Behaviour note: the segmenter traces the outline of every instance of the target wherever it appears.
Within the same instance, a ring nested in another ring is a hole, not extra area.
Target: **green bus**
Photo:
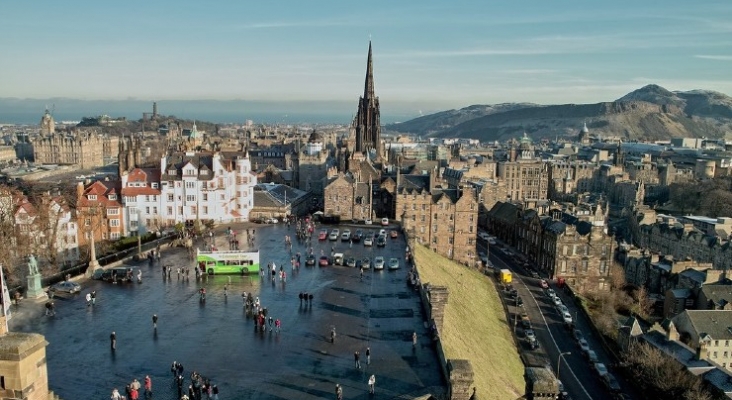
[[[206,251],[198,249],[196,259],[197,265],[200,270],[210,275],[223,274],[235,274],[239,275],[252,274],[258,274],[260,266],[259,263],[259,251],[252,252],[250,251],[226,250],[214,251]]]

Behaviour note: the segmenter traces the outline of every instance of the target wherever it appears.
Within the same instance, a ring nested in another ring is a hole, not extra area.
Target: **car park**
[[[389,233],[391,238],[394,239],[398,238],[398,231],[396,229],[392,229]]]
[[[376,243],[377,247],[385,247],[386,245],[386,239],[384,235],[381,235],[377,238]]]
[[[381,221],[381,225],[384,226],[388,226],[389,224],[389,219],[387,218],[382,218]]]
[[[373,265],[375,270],[383,270],[385,265],[385,262],[384,257],[380,256],[378,256],[374,258],[374,260]]]
[[[335,241],[339,239],[340,233],[339,229],[334,229],[330,232],[329,239],[331,241]]]
[[[316,264],[316,260],[315,256],[311,255],[309,255],[306,259],[306,265],[309,266],[313,266]]]
[[[364,238],[364,246],[369,247],[373,246],[374,239],[373,235],[369,235]]]
[[[578,342],[579,347],[582,352],[589,351],[589,346],[588,342],[584,339],[580,339]]]
[[[325,266],[329,265],[329,258],[326,256],[321,256],[319,260],[319,265],[321,266]]]
[[[328,237],[328,231],[327,229],[323,229],[319,231],[318,239],[322,241],[322,240],[326,240]]]
[[[390,270],[394,270],[399,269],[400,265],[399,264],[399,260],[396,258],[393,257],[389,259],[388,268]]]
[[[365,269],[369,269],[371,266],[371,262],[370,258],[366,257],[361,260],[361,268]]]
[[[59,293],[70,294],[79,293],[81,290],[81,286],[77,283],[69,281],[64,281],[51,285],[49,291],[53,294]]]
[[[357,263],[355,258],[354,257],[350,257],[346,259],[345,264],[346,266],[351,267],[356,267],[356,265]]]

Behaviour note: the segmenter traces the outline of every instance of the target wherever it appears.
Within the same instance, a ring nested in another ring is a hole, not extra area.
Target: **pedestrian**
[[[176,378],[178,374],[177,375],[178,365],[177,361],[173,361],[172,365],[171,366],[171,371],[172,373],[174,378]]]
[[[281,325],[281,321],[278,319],[275,320],[276,333],[279,333],[280,331]]]
[[[416,330],[414,333],[413,331],[412,339],[413,349],[416,349],[417,343],[417,335]]]
[[[135,378],[134,378],[131,384],[130,383],[131,388],[138,390],[141,388],[141,385],[139,381]]]
[[[224,295],[226,299],[227,296],[227,286],[229,286],[225,284],[224,289]]]
[[[91,300],[92,302],[91,294],[89,293],[87,293],[85,297],[87,307],[91,306]]]
[[[336,384],[335,392],[337,400],[342,400],[343,398],[343,392],[342,387],[338,384]]]
[[[138,283],[142,283],[142,271],[140,270],[138,270],[137,277]]]
[[[110,342],[111,348],[113,351],[116,350],[116,333],[113,331],[110,335]]]
[[[121,400],[122,398],[117,388],[113,388],[113,390],[110,399],[113,400]]]
[[[357,351],[353,353],[355,354],[354,355],[355,366],[358,370],[359,369],[361,368],[360,359],[360,353],[361,352]]]
[[[367,365],[370,365],[370,359],[371,355],[370,351],[370,347],[367,347],[366,352],[366,357]]]
[[[287,276],[286,271],[283,270],[282,273],[282,282],[285,283],[286,283],[286,280]]]
[[[218,394],[219,396],[219,389],[217,385],[213,385],[212,388],[212,400],[217,400],[219,399]]]
[[[360,281],[363,281],[364,273],[364,271],[362,267],[360,270]]]
[[[336,331],[335,327],[332,327],[331,334],[331,343],[334,343],[336,336]]]
[[[274,321],[272,316],[271,315],[268,319],[269,331],[272,332],[273,328]]]
[[[146,400],[152,398],[152,385],[151,378],[147,374],[144,381],[145,396]]]
[[[156,330],[157,329],[157,325],[158,317],[156,314],[153,314],[152,319],[153,324],[153,328]]]
[[[129,400],[138,400],[139,398],[139,394],[138,390],[134,388],[130,388],[129,395]]]
[[[375,388],[375,375],[372,374],[369,379],[368,381],[369,391],[370,394],[374,394]]]
[[[92,291],[91,293],[91,297],[92,305],[95,305],[96,295],[96,291]]]

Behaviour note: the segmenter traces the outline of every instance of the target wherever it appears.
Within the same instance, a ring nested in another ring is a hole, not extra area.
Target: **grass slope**
[[[510,327],[506,323],[505,314],[493,281],[475,270],[462,266],[443,257],[423,246],[418,245],[415,251],[415,259],[422,283],[429,283],[448,287],[449,295],[444,318],[443,329],[440,333],[444,350],[448,359],[468,359],[473,367],[475,384],[479,398],[502,400],[519,398],[524,394],[523,366],[511,335]]]

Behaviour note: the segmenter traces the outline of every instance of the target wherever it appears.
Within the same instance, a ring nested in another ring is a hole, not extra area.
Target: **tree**
[[[643,319],[648,319],[651,314],[654,302],[649,297],[647,289],[643,286],[642,286],[633,292],[634,302],[630,310]]]

